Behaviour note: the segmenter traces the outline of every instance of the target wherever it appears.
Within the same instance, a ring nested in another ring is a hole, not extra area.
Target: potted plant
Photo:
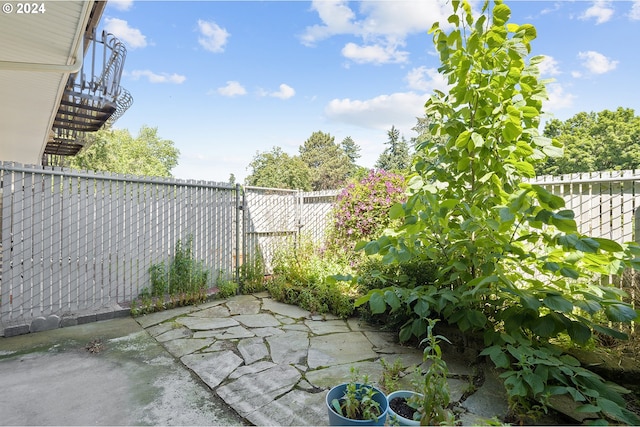
[[[439,341],[444,340],[449,342],[445,337],[433,334],[433,329],[438,319],[428,319],[427,336],[420,344],[426,344],[423,354],[423,360],[430,363],[424,375],[420,368],[416,369],[413,382],[416,391],[401,390],[390,394],[387,397],[391,422],[406,426],[413,425],[455,425],[455,417],[448,407],[450,403],[450,394],[447,379],[448,371],[446,363],[443,359]]]
[[[341,384],[334,387],[329,391],[326,397],[326,401],[329,420],[329,425],[354,426],[377,425],[384,425],[386,419],[388,407],[388,402],[385,395],[380,390],[369,383],[368,376],[364,375],[362,381],[360,381],[357,369],[351,367],[351,373],[352,377],[350,382]]]

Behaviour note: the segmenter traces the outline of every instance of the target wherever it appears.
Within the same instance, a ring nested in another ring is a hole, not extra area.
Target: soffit
[[[2,69],[0,65],[0,160],[39,165],[69,73],[53,72],[18,71]],[[46,10],[41,14],[17,14],[15,10],[12,14],[0,13],[0,61],[26,62],[67,65],[72,64],[75,60],[75,53],[83,36],[93,3],[92,1],[53,1],[44,3]]]

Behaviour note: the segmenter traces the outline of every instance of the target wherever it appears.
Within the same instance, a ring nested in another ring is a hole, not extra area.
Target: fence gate
[[[243,198],[241,205],[243,219],[242,223],[243,245],[240,264],[250,268],[258,263],[263,263],[266,274],[272,273],[272,258],[277,247],[298,236],[301,225],[301,202],[300,191],[257,187],[244,187]]]

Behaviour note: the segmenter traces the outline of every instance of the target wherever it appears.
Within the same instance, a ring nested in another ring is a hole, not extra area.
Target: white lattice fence
[[[633,241],[639,237],[635,235],[636,211],[640,204],[640,174],[636,171],[612,171],[608,172],[587,173],[555,176],[543,176],[536,179],[535,183],[542,185],[552,192],[564,198],[567,208],[573,210],[578,227],[581,232],[590,236],[607,238],[622,243]]]
[[[322,242],[326,237],[326,233],[330,225],[330,214],[333,208],[334,203],[339,192],[338,190],[324,190],[326,191],[305,192],[300,194],[301,200],[301,232],[306,235],[310,236],[315,242]]]
[[[243,203],[243,254],[242,264],[254,265],[259,257],[263,264],[267,273],[271,273],[271,262],[275,250],[289,239],[294,238],[298,235],[300,222],[300,205],[299,190],[274,189],[257,187],[245,187]]]

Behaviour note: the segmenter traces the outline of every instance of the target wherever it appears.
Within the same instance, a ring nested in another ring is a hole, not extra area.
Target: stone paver
[[[269,351],[264,341],[261,337],[256,337],[250,338],[243,339],[239,341],[237,347],[243,358],[246,365],[250,365],[257,361],[265,358],[269,355]]]
[[[374,359],[378,356],[372,349],[372,343],[360,332],[348,332],[346,333],[337,333],[312,337],[310,341],[308,360],[309,367],[312,369],[329,366],[347,364],[370,359]]]
[[[225,380],[227,376],[243,363],[243,360],[231,351],[223,351],[210,353],[186,355],[180,359],[185,365],[195,373],[211,388],[215,388]]]
[[[256,425],[326,425],[328,420],[324,397],[331,387],[349,381],[353,367],[375,384],[379,383],[383,370],[380,359],[384,358],[391,365],[397,360],[401,361],[405,375],[399,383],[404,387],[410,387],[411,373],[419,366],[424,367],[421,349],[398,344],[394,333],[382,331],[357,319],[343,320],[331,315],[314,315],[301,308],[272,300],[266,292],[215,301],[198,307],[182,308],[141,317],[137,320],[158,341],[208,385],[212,391],[249,423]],[[459,354],[445,352],[444,357],[447,362],[451,376],[448,380],[452,399],[455,403],[459,421],[463,423],[481,423],[492,417],[504,417],[508,408],[504,389],[496,373],[484,366],[476,366]],[[484,384],[472,393],[474,381],[484,374]]]

